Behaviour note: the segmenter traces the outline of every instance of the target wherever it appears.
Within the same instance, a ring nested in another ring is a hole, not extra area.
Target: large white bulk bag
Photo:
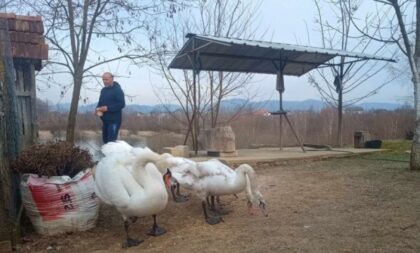
[[[90,169],[78,173],[78,174],[72,178],[66,176],[40,177],[34,174],[23,174],[20,186],[22,196],[22,200],[27,215],[30,219],[37,233],[41,234],[50,235],[58,234],[68,232],[84,231],[94,227],[98,218],[99,200],[95,194],[94,187],[95,183],[92,175]]]

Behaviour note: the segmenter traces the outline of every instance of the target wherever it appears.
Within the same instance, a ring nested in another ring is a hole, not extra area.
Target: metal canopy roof
[[[350,62],[373,59],[394,62],[393,59],[364,54],[350,52],[339,50],[327,49],[278,43],[228,38],[191,34],[187,34],[188,41],[184,45],[170,64],[168,68],[185,69],[190,69],[216,71],[241,72],[255,73],[276,74],[283,65],[283,74],[287,75],[300,76],[313,69],[323,65],[332,65],[325,63],[338,55],[353,58]]]

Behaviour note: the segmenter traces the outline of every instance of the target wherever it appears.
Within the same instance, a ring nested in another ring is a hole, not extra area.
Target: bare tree
[[[50,57],[43,75],[48,77],[50,83],[52,75],[60,79],[63,95],[72,87],[72,97],[70,111],[68,116],[66,140],[74,143],[74,137],[78,104],[81,97],[81,88],[89,82],[100,83],[92,79],[100,76],[94,72],[97,67],[117,61],[124,61],[128,64],[139,65],[156,53],[143,41],[147,41],[147,36],[142,36],[149,28],[150,19],[155,17],[155,14],[175,12],[175,0],[159,0],[139,1],[123,0],[113,1],[109,0],[95,1],[86,0],[82,1],[42,0],[43,1],[22,0],[35,13],[44,17],[44,24],[46,28],[45,36],[50,46]],[[65,77],[63,74],[70,74],[72,81],[67,85],[63,85]]]
[[[162,34],[155,39],[156,47],[160,47],[162,51],[157,58],[155,67],[165,78],[166,84],[163,88],[159,88],[158,96],[162,99],[175,101],[181,106],[188,128],[185,143],[191,133],[194,148],[197,150],[198,144],[197,139],[200,127],[197,119],[201,119],[201,126],[205,128],[207,117],[210,127],[217,127],[220,108],[222,100],[234,95],[243,94],[244,97],[249,98],[249,94],[245,94],[252,75],[220,72],[209,72],[201,73],[197,80],[197,90],[194,90],[192,73],[188,71],[179,72],[168,70],[167,67],[176,53],[182,46],[185,41],[184,35],[191,32],[206,35],[229,37],[250,38],[255,32],[256,27],[252,24],[255,19],[258,3],[245,3],[239,0],[231,1],[210,0],[212,1],[197,0],[195,5],[187,11],[179,13],[166,21],[165,25],[171,24],[161,29]]]
[[[344,108],[351,106],[360,101],[375,94],[382,88],[393,80],[392,78],[382,80],[375,84],[371,84],[377,80],[371,80],[376,76],[385,68],[388,63],[369,62],[367,61],[346,63],[346,57],[341,57],[337,60],[333,59],[331,68],[323,69],[317,69],[315,74],[309,72],[309,82],[317,88],[323,99],[331,106],[337,109],[337,126],[336,145],[342,146],[343,112]],[[350,1],[332,0],[324,1],[326,7],[331,9],[330,11],[335,14],[335,18],[329,21],[322,9],[323,6],[320,0],[314,0],[317,10],[316,22],[319,26],[319,31],[321,38],[321,43],[324,48],[337,48],[347,51],[352,51],[365,52],[369,50],[374,50],[374,55],[380,54],[384,53],[385,44],[378,45],[374,40],[361,36],[355,36],[351,24],[352,17],[356,14],[360,6],[360,0]],[[355,90],[368,85],[372,87],[367,89],[368,91],[361,95],[352,95]]]
[[[414,99],[414,105],[416,116],[415,132],[411,151],[410,162],[410,168],[413,170],[420,170],[420,75],[419,77],[420,69],[420,0],[405,0],[401,1],[395,0],[375,0],[376,4],[375,10],[371,13],[367,14],[365,18],[361,19],[364,23],[357,19],[352,19],[352,23],[361,34],[369,38],[385,44],[393,44],[397,46],[408,63],[412,78]],[[362,27],[368,22],[372,25]],[[379,30],[378,34],[372,31]]]
[[[7,13],[12,12],[18,8],[22,8],[21,4],[19,0],[0,0],[0,11],[4,13]]]

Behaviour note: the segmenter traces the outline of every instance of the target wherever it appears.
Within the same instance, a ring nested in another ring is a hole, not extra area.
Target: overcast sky
[[[262,40],[271,40],[275,42],[280,42],[294,44],[301,44],[321,47],[319,40],[320,35],[314,31],[316,26],[313,22],[316,14],[316,9],[312,0],[263,0],[257,20],[260,20],[260,27],[269,31]],[[158,104],[159,102],[152,87],[164,82],[160,77],[146,68],[139,70],[135,68],[131,68],[132,74],[129,78],[126,74],[116,79],[121,85],[126,94],[134,96],[132,101],[127,101],[128,104],[132,103],[141,104]],[[402,78],[388,85],[377,94],[362,101],[363,102],[379,102],[404,103],[412,95],[412,85],[409,80]],[[322,99],[316,89],[309,84],[307,75],[298,78],[294,77],[285,77],[285,87],[284,100],[291,100]],[[258,88],[259,94],[255,100],[278,99],[278,94],[275,88],[275,76],[269,75],[256,75],[252,84],[253,88]],[[63,97],[61,97],[59,88],[52,87],[52,88],[38,92],[38,96],[42,99],[47,99],[53,103],[66,103],[71,101],[71,92],[69,92]],[[88,103],[95,103],[99,96],[99,85],[97,89],[89,90],[82,90],[82,97],[88,98]],[[118,64],[113,64],[97,70],[101,71],[105,71],[109,70],[118,76],[120,71],[126,73],[126,66],[122,66]],[[360,89],[358,93],[363,94],[364,90]],[[310,37],[310,42],[308,42],[308,33]],[[328,9],[323,10],[328,12]]]

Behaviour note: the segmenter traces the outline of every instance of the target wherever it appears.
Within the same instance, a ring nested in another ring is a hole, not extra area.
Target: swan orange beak
[[[255,216],[253,215],[257,215],[256,214],[255,208],[254,208],[252,203],[249,201],[247,203],[248,208],[248,212],[249,214]]]
[[[170,189],[171,185],[172,177],[172,175],[169,169],[167,169],[167,172],[163,175],[163,179],[166,187],[168,188],[166,189]]]
[[[258,207],[261,211],[264,216],[267,217],[268,217],[267,211],[266,210],[266,206],[265,202],[264,202],[260,200],[259,202],[260,202],[258,206]],[[249,214],[252,215],[256,215],[257,213],[256,207],[255,209],[254,206],[250,201],[247,202],[248,210]]]

